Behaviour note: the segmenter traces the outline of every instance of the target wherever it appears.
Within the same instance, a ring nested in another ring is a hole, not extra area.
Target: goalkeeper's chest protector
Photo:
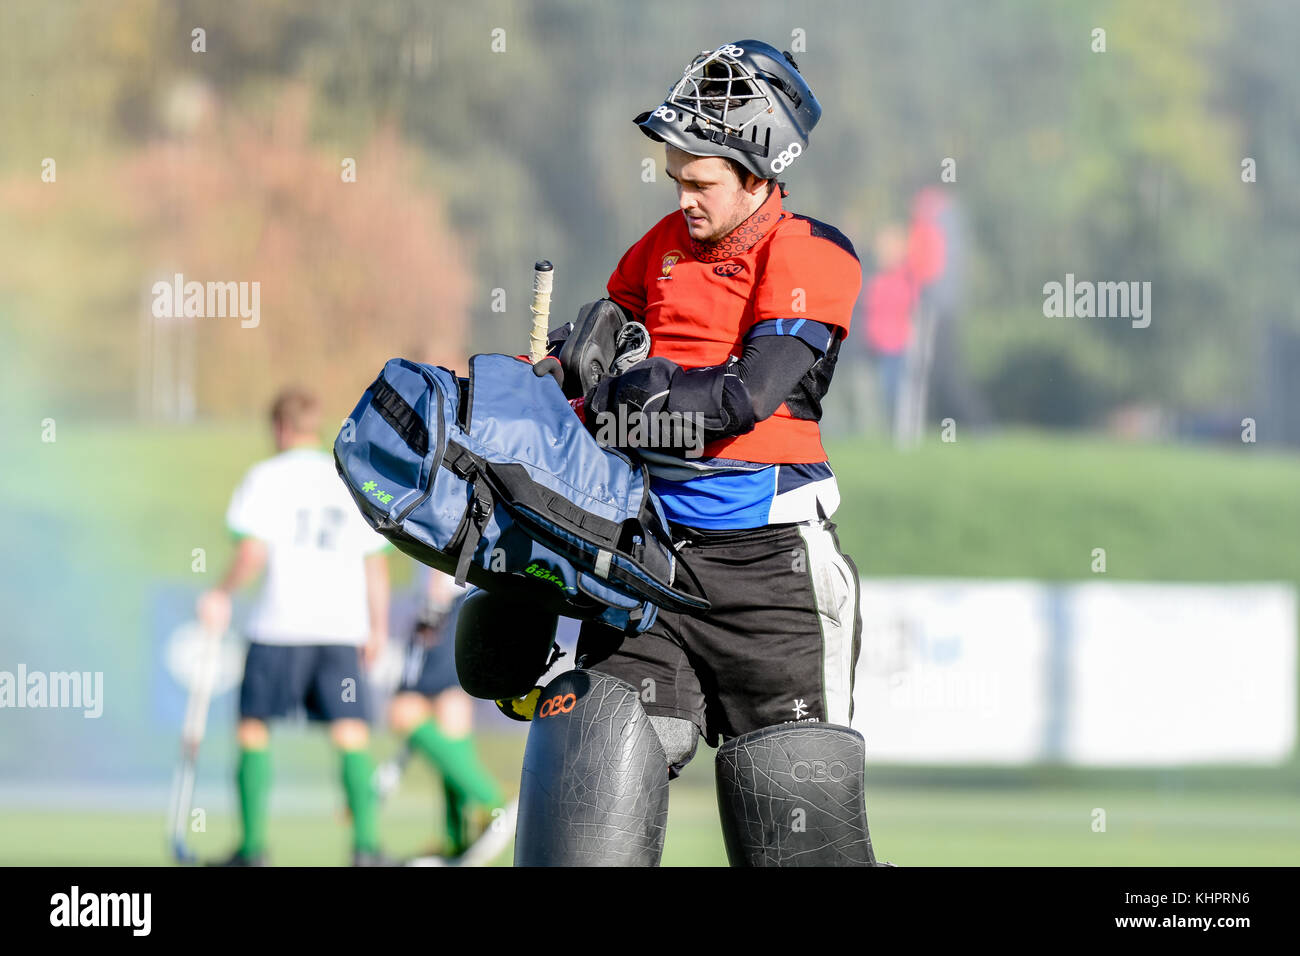
[[[578,419],[553,377],[535,375],[530,364],[503,354],[480,354],[471,358],[467,378],[442,367],[391,359],[360,400],[333,445],[337,468],[367,522],[400,550],[424,564],[488,591],[504,590],[536,601],[539,610],[581,619],[599,618],[631,635],[649,628],[659,609],[693,614],[709,609],[709,602],[673,587],[680,560],[673,547],[661,506],[650,490],[644,465],[620,452],[600,446]]]

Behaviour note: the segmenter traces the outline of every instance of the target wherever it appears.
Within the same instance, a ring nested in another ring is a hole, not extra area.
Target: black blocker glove
[[[622,373],[602,379],[589,394],[586,401],[586,423],[597,437],[609,426],[634,432],[640,419],[643,435],[674,436],[671,442],[655,441],[654,446],[666,452],[684,454],[689,447],[699,448],[705,443],[751,430],[757,421],[753,401],[735,363],[698,369],[684,369],[668,359],[656,357],[641,361]],[[618,447],[647,447],[625,441],[626,435],[620,434],[613,443]],[[653,428],[649,416],[658,416]]]

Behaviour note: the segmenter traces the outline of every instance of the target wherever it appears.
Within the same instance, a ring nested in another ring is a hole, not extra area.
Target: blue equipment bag
[[[598,618],[630,635],[651,627],[659,608],[682,613],[707,612],[710,602],[672,587],[677,566],[685,567],[673,547],[662,508],[650,490],[645,466],[619,451],[601,446],[580,422],[553,377],[535,375],[529,363],[504,354],[473,355],[466,379],[443,367],[392,358],[360,400],[334,443],[336,467],[368,523],[398,548],[420,562],[490,592],[501,590],[534,601],[539,610],[579,619]]]

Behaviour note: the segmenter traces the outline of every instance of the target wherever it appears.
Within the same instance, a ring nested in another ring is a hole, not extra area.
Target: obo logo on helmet
[[[782,151],[775,160],[772,161],[771,166],[773,172],[778,173],[782,172],[786,168],[802,153],[802,146],[797,142],[792,142],[787,149]]]

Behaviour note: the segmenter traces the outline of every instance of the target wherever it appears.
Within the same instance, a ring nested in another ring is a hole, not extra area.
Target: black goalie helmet
[[[800,74],[792,56],[758,40],[742,40],[702,52],[685,70],[659,108],[638,115],[634,121],[650,139],[667,143],[695,156],[715,156],[733,159],[763,179],[775,179],[786,171],[807,148],[809,135],[822,113],[820,104]]]

